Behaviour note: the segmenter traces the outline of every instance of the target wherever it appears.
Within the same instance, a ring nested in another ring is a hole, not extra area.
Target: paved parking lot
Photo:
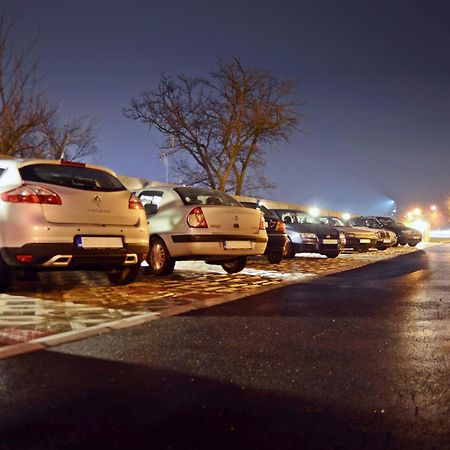
[[[155,277],[143,271],[136,282],[128,286],[111,286],[104,274],[93,272],[50,272],[36,274],[33,278],[16,280],[8,294],[0,294],[0,347],[42,337],[75,330],[84,330],[95,325],[111,323],[126,323],[137,318],[173,314],[224,302],[288,284],[303,282],[314,277],[349,270],[417,250],[409,247],[397,247],[384,252],[374,251],[364,254],[350,252],[342,254],[337,259],[329,259],[316,255],[303,255],[276,265],[269,264],[264,257],[253,258],[245,270],[238,274],[228,275],[218,266],[210,266],[200,262],[178,262],[174,273],[167,277]]]

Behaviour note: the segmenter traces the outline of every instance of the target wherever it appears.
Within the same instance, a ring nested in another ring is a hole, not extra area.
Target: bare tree
[[[41,130],[44,140],[42,147],[42,158],[73,160],[81,159],[98,154],[98,150],[96,146],[96,136],[98,124],[96,120],[84,117],[74,119],[62,122],[55,114],[48,119],[44,121],[42,125]]]
[[[38,77],[38,59],[34,55],[35,42],[26,50],[18,51],[13,43],[13,21],[4,13],[0,11],[0,154],[23,157],[60,158],[62,154],[71,159],[95,155],[97,151],[95,144],[96,122],[85,117],[64,121],[60,118],[58,106],[50,103],[46,92],[40,89],[40,81]]]
[[[264,178],[263,171],[265,164],[265,147],[274,147],[279,141],[287,141],[303,116],[298,109],[299,103],[292,98],[297,83],[290,81],[281,81],[269,72],[245,69],[237,58],[222,64],[205,79],[184,76],[170,77],[163,74],[157,88],[131,100],[130,106],[123,111],[125,115],[155,128],[167,137],[164,147],[173,156],[177,175],[190,184],[199,184],[239,194],[250,189],[249,179],[264,181],[262,187],[269,188],[272,184]]]

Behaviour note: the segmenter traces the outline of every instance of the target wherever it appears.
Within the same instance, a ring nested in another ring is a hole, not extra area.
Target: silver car
[[[148,255],[148,233],[144,209],[139,200],[123,186],[111,170],[102,167],[74,162],[42,160],[23,160],[0,156],[0,287],[3,291],[8,288],[14,269],[34,270],[55,269],[82,269],[107,270],[112,284],[124,284],[134,281],[139,272],[141,262]]]
[[[145,206],[150,232],[150,248],[148,262],[151,271],[158,276],[171,273],[177,260],[203,260],[211,264],[219,264],[229,273],[237,273],[245,268],[247,256],[263,254],[268,240],[262,212],[244,207],[230,196],[222,192],[206,188],[188,187],[154,187],[141,189],[135,193]]]

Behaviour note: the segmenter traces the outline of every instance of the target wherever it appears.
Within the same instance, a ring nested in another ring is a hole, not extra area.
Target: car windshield
[[[211,205],[234,206],[238,206],[243,207],[240,203],[227,194],[222,192],[210,189],[205,188],[187,187],[178,187],[173,189],[178,193],[182,200],[185,205]]]
[[[337,227],[343,227],[345,226],[343,222],[338,218],[337,217],[333,217],[325,216],[327,217],[322,217],[318,218],[317,222],[321,224],[330,225],[328,226]]]
[[[384,225],[398,225],[398,223],[392,219],[390,218],[381,217],[377,217],[378,220]]]
[[[23,166],[19,169],[21,177],[24,181],[41,182],[72,188],[83,190],[107,192],[123,191],[127,188],[115,177],[108,172],[83,166],[50,164],[35,164]]]
[[[282,219],[285,223],[294,223],[299,224],[312,223],[316,223],[316,222],[312,216],[303,211],[290,210],[278,210],[277,212],[279,213]]]
[[[279,219],[276,214],[271,211],[264,206],[259,204],[255,202],[240,202],[243,206],[261,211],[266,219],[272,219],[279,220]]]
[[[368,218],[367,217],[366,222],[369,227],[376,228],[383,228],[383,225],[378,219],[374,218]]]

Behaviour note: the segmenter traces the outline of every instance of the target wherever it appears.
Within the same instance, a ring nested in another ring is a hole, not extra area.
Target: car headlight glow
[[[303,232],[305,233],[299,233],[300,238],[311,239],[317,239],[317,235],[314,233],[309,233]]]

